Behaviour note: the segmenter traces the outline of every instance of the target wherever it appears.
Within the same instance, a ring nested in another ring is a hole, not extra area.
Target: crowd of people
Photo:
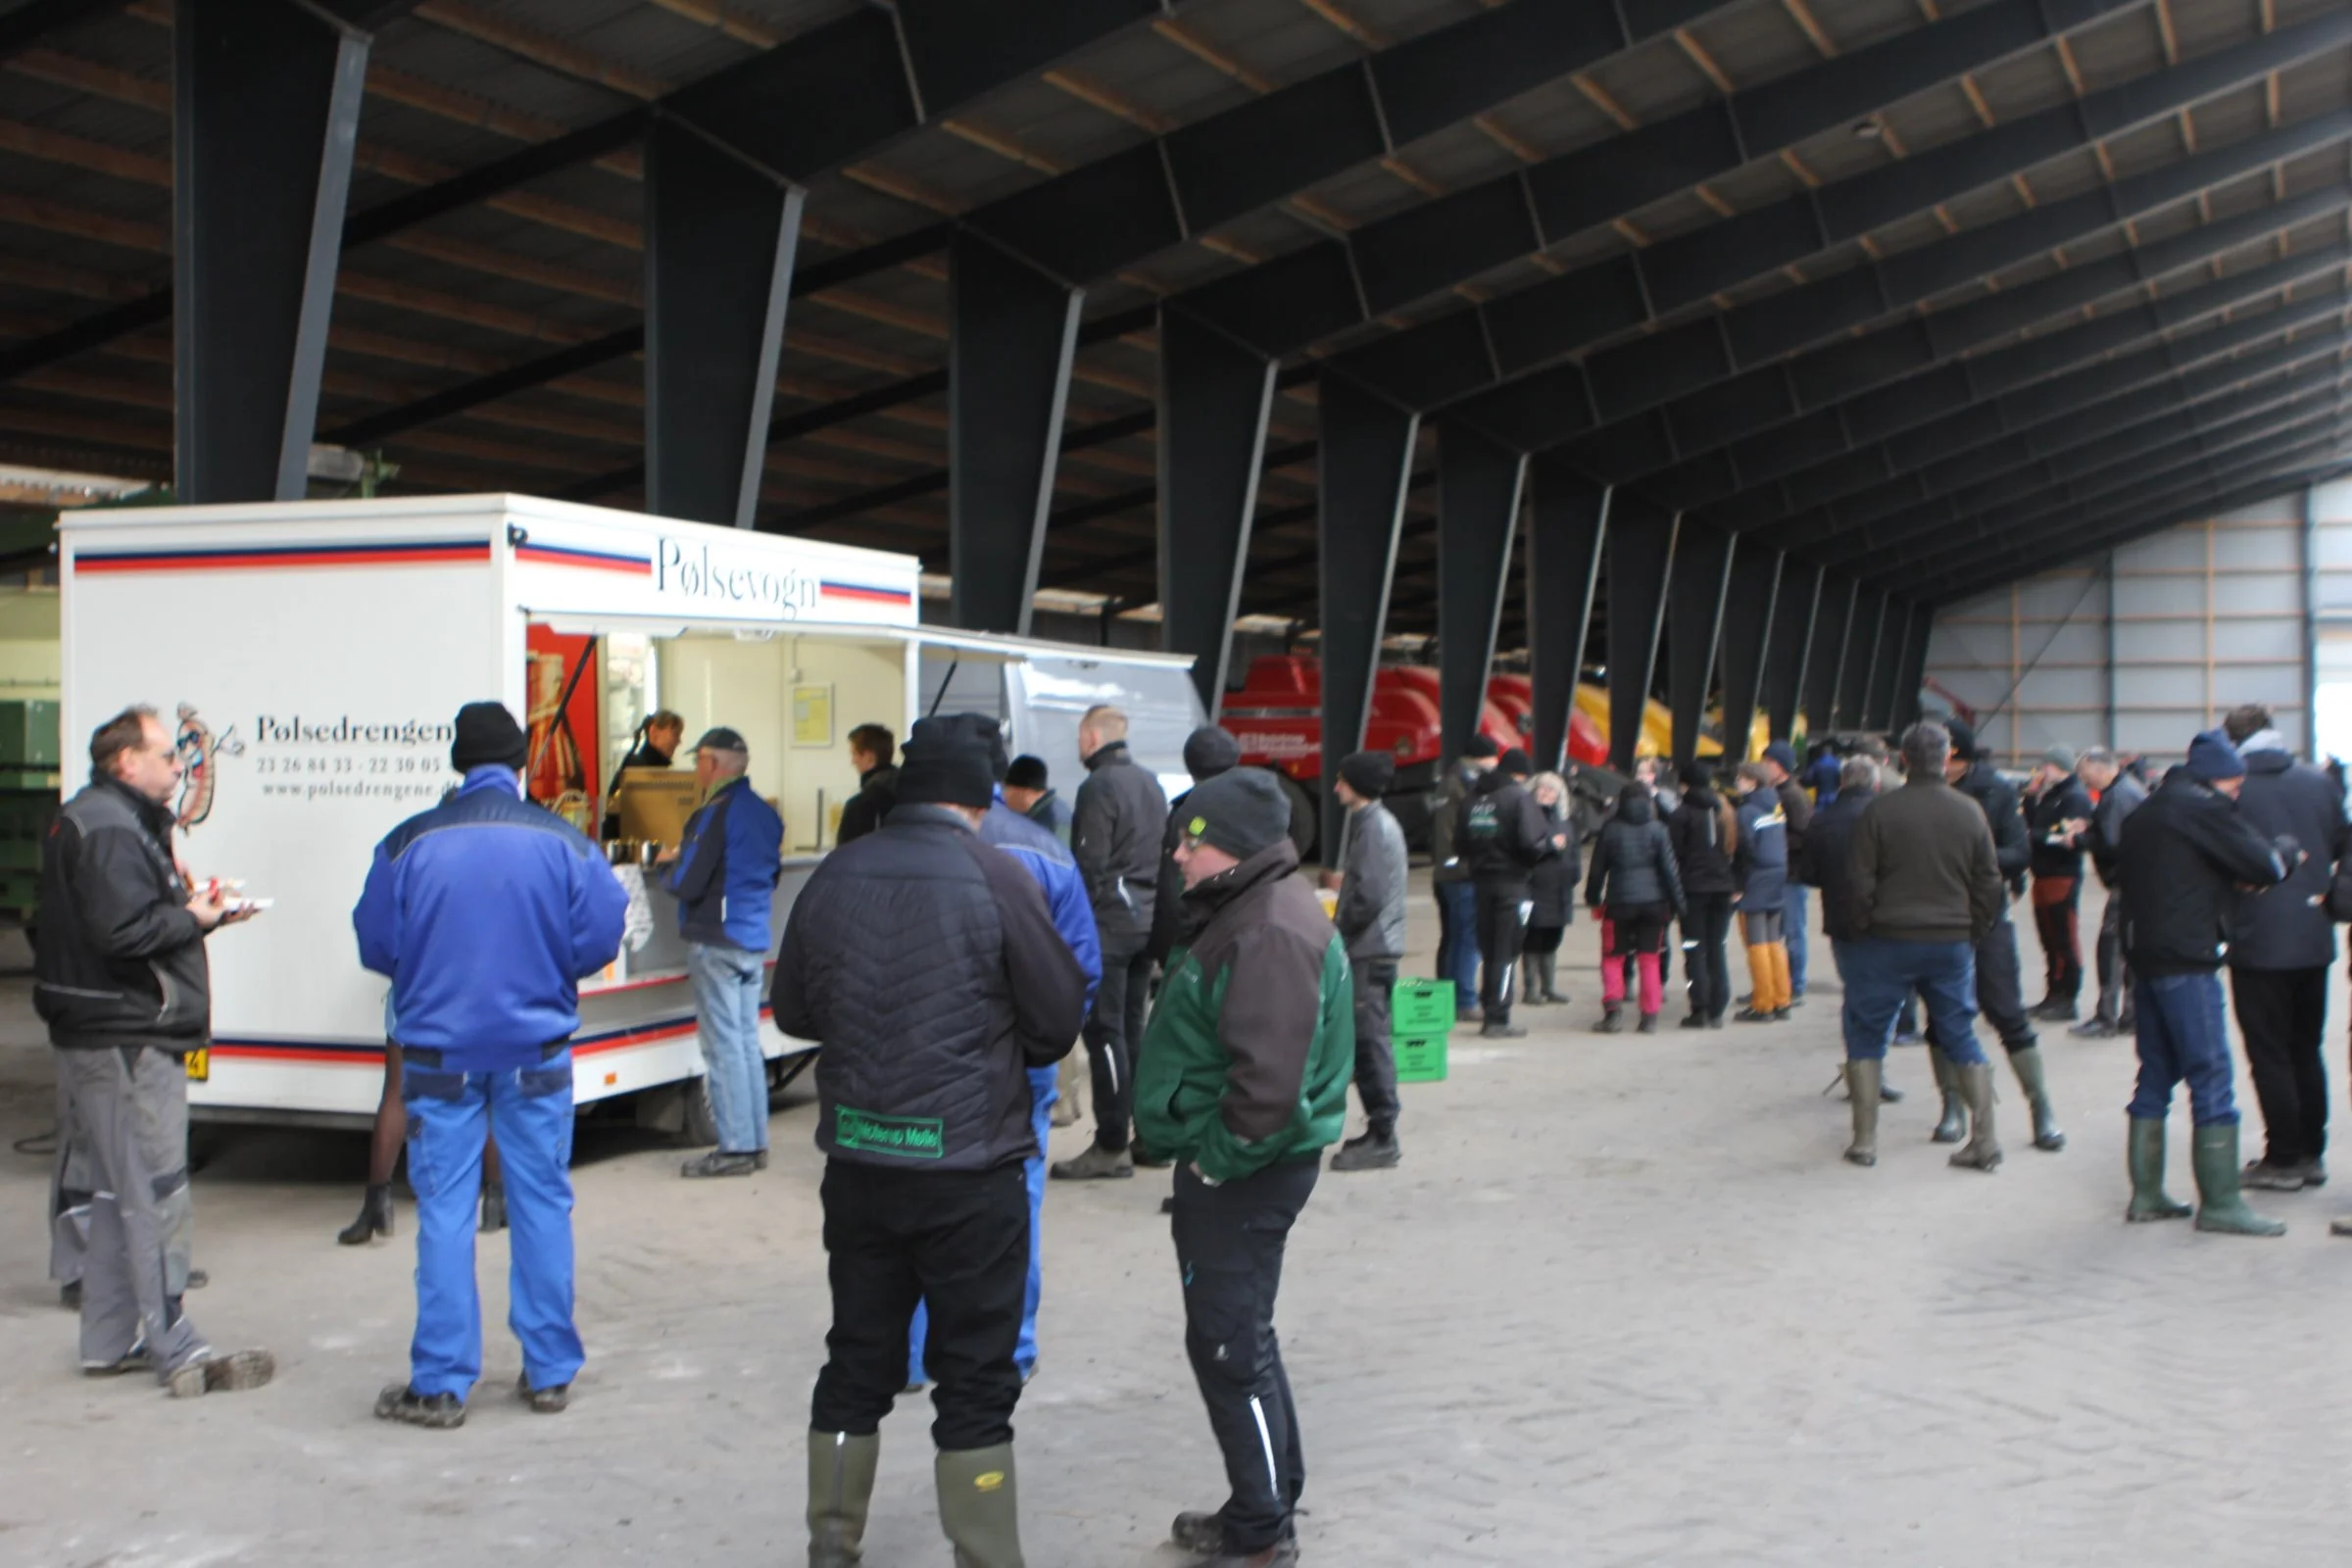
[[[1285,791],[1214,726],[1185,744],[1192,788],[1171,802],[1127,747],[1125,713],[1097,707],[1077,729],[1087,776],[1065,807],[1037,758],[1008,758],[996,719],[961,713],[851,732],[861,787],[788,915],[765,999],[785,1033],[818,1043],[816,1131],[833,1318],[807,1433],[809,1562],[835,1568],[858,1561],[887,1412],[909,1384],[932,1386],[939,1519],[962,1568],[1021,1563],[1011,1415],[1036,1366],[1046,1186],[1164,1168],[1189,1360],[1228,1475],[1224,1504],[1176,1518],[1172,1539],[1217,1568],[1291,1564],[1305,1472],[1299,1416],[1273,1324],[1287,1239],[1322,1173],[1393,1169],[1402,1158],[1389,1009],[1406,949],[1408,862],[1387,753],[1356,752],[1335,769],[1347,827],[1321,900],[1300,871]],[[2278,1235],[2242,1193],[2324,1185],[2328,1088],[2322,1053],[2334,922],[2352,917],[2352,835],[2338,782],[2291,757],[2268,710],[2240,708],[2155,786],[2108,751],[2045,753],[2022,795],[1957,720],[1798,760],[1785,741],[1730,770],[1645,763],[1590,825],[1567,779],[1480,738],[1449,772],[1430,830],[1443,973],[1484,1037],[1524,1037],[1516,1006],[1563,1004],[1556,961],[1579,894],[1600,930],[1600,1032],[1656,1033],[1680,952],[1688,1030],[1785,1022],[1807,996],[1808,891],[1817,889],[1838,980],[1853,1165],[1876,1165],[1888,1048],[1925,1037],[1955,1168],[1997,1169],[1993,1068],[1974,1027],[1981,1013],[2002,1043],[2042,1151],[2063,1150],[2034,1024],[2066,1022],[2084,1040],[2132,1034],[2140,1060],[2127,1132],[2131,1221],[2194,1216],[2199,1230]],[[474,1235],[507,1224],[522,1402],[559,1414],[586,1355],[573,1319],[570,1151],[577,985],[618,952],[629,896],[591,841],[524,796],[525,735],[505,707],[478,702],[458,713],[451,760],[463,782],[379,844],[353,918],[361,963],[388,979],[386,1100],[354,1244],[391,1233],[389,1125],[416,1196],[416,1319],[408,1377],[379,1394],[377,1416],[430,1429],[462,1425],[482,1365]],[[191,1323],[184,1055],[209,1039],[207,940],[246,915],[174,858],[169,809],[181,761],[154,712],[132,708],[92,735],[90,778],[45,848],[36,1003],[58,1052],[61,1118],[53,1269],[75,1292],[86,1371],[149,1371],[177,1396],[260,1387],[275,1370],[267,1350],[216,1351]],[[783,823],[752,786],[745,738],[722,725],[693,747],[703,802],[659,871],[686,942],[717,1144],[684,1174],[739,1178],[767,1165],[767,1079],[759,1022]],[[2226,965],[2265,1122],[2266,1151],[2242,1167],[2219,973]],[[1082,1038],[1093,1130],[1085,1152],[1048,1168],[1045,1146]],[[2164,1191],[2165,1119],[2179,1086],[2189,1089],[2194,1208]],[[2084,858],[2108,892],[2095,946],[2096,1006],[2079,1022]],[[2043,1000],[2027,1008],[2011,902],[2029,900],[2045,963]],[[684,728],[662,713],[638,738],[667,763]],[[1727,945],[1737,922],[1750,984],[1735,1006]],[[1342,1143],[1352,1081],[1364,1131]]]

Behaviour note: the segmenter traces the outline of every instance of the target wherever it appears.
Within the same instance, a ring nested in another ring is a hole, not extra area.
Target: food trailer
[[[617,877],[645,892],[652,929],[582,989],[576,1098],[663,1126],[699,1120],[701,1059],[674,908],[648,864],[694,803],[691,775],[612,774],[647,713],[665,708],[684,716],[687,748],[707,726],[728,724],[748,740],[753,787],[776,805],[787,827],[774,935],[795,893],[831,846],[841,807],[858,789],[847,734],[868,720],[905,734],[926,711],[987,711],[1005,723],[1010,750],[1042,757],[1065,799],[1084,774],[1075,751],[1078,716],[1098,702],[1127,709],[1135,757],[1183,789],[1182,741],[1203,719],[1186,658],[973,634],[919,624],[919,563],[911,557],[508,495],[67,513],[61,521],[62,729],[70,753],[102,720],[131,703],[155,706],[177,736],[187,771],[176,806],[181,857],[197,876],[233,879],[268,910],[211,940],[214,1043],[189,1060],[192,1110],[209,1119],[335,1122],[371,1118],[379,1094],[385,981],[360,968],[350,920],[377,839],[459,781],[447,760],[456,710],[468,700],[500,699],[528,723],[530,795],[604,842]],[[768,1028],[771,1081],[783,1082],[814,1048]]]

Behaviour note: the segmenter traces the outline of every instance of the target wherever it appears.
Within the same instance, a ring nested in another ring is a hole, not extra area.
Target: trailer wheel
[[[716,1147],[719,1141],[719,1132],[710,1096],[708,1076],[699,1075],[682,1084],[684,1118],[683,1137],[688,1147],[705,1148]]]
[[[1276,776],[1291,807],[1290,836],[1302,862],[1314,859],[1320,833],[1320,804],[1317,794],[1288,774],[1277,772]]]

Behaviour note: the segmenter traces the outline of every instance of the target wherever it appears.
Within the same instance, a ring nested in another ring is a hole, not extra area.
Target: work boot
[[[808,1568],[850,1568],[858,1562],[878,1465],[879,1435],[857,1436],[811,1430],[808,1436],[808,1494],[807,1518],[809,1534]]]
[[[1019,1543],[1016,1476],[1012,1445],[1006,1444],[987,1448],[939,1452],[935,1462],[935,1482],[941,1526],[953,1545],[955,1568],[1024,1568]]]
[[[1940,1119],[1932,1136],[1932,1142],[1942,1144],[1960,1143],[1968,1137],[1968,1121],[1965,1102],[1962,1099],[1955,1065],[1940,1048],[1930,1046],[1930,1052],[1934,1073],[1942,1101]]]
[[[1538,955],[1523,955],[1521,962],[1522,1001],[1525,1005],[1545,1005],[1548,1002],[1541,982]]]
[[[2119,1033],[2117,1025],[2101,1017],[2094,1016],[2089,1019],[2074,1025],[2068,1031],[2071,1036],[2083,1039],[2114,1039]]]
[[[2300,1192],[2307,1184],[2303,1163],[2274,1164],[2267,1157],[2245,1163],[2240,1178],[2241,1189],[2285,1192]]]
[[[1078,1156],[1053,1164],[1050,1173],[1053,1178],[1060,1180],[1128,1179],[1134,1175],[1134,1160],[1127,1150],[1112,1151],[1103,1149],[1099,1145],[1092,1145]]]
[[[374,1407],[375,1418],[443,1430],[461,1427],[466,1419],[465,1399],[454,1394],[421,1395],[406,1384],[395,1384],[382,1389]]]
[[[527,1371],[518,1376],[515,1391],[518,1398],[525,1402],[534,1413],[549,1414],[562,1413],[567,1409],[569,1384],[551,1385],[543,1388],[532,1388]]]
[[[2034,1147],[2046,1152],[2059,1152],[2065,1147],[2066,1137],[2057,1125],[2048,1096],[2043,1058],[2037,1047],[2009,1053],[2009,1060],[2029,1102],[2032,1120]]]
[[[502,1183],[484,1182],[480,1197],[479,1233],[484,1234],[505,1230],[508,1226],[506,1202]]]
[[[681,1176],[690,1179],[710,1179],[747,1177],[756,1173],[759,1168],[754,1154],[750,1152],[729,1152],[714,1149],[692,1160],[686,1161],[681,1165]]]
[[[1848,1162],[1865,1167],[1875,1166],[1878,1124],[1884,1062],[1879,1058],[1848,1059],[1843,1068],[1851,1114],[1853,1140],[1842,1155]]]
[[[2192,1166],[2200,1199],[2193,1225],[2200,1231],[2274,1238],[2285,1233],[2285,1224],[2257,1213],[2246,1204],[2239,1190],[2239,1128],[2234,1122],[2194,1128],[2192,1135]]]
[[[269,1385],[275,1372],[274,1356],[265,1349],[246,1349],[219,1355],[209,1349],[172,1370],[165,1380],[169,1394],[175,1398],[197,1397],[210,1393],[252,1391]]]
[[[1997,1169],[2003,1155],[1995,1136],[1992,1109],[1993,1095],[1991,1069],[1988,1063],[1981,1062],[1955,1065],[1955,1075],[1970,1116],[1971,1134],[1969,1142],[1949,1158],[1948,1163],[1957,1168],[1974,1169],[1989,1173]]]
[[[1594,1032],[1604,1034],[1612,1034],[1622,1031],[1621,1010],[1618,1006],[1605,1007],[1601,1017],[1594,1028]]]
[[[1337,1173],[1395,1168],[1400,1161],[1400,1150],[1392,1130],[1372,1129],[1357,1138],[1347,1141],[1333,1157],[1330,1168]]]
[[[2166,1150],[2166,1124],[2164,1118],[2132,1118],[2128,1119],[2127,1167],[2133,1192],[2125,1216],[2128,1222],[2140,1223],[2187,1217],[2193,1212],[2191,1206],[2171,1198],[2163,1186]]]
[[[1562,1004],[1569,1003],[1571,998],[1557,989],[1557,952],[1539,956],[1539,968],[1542,984],[1542,1000],[1547,1004]]]
[[[2305,1188],[2319,1188],[2327,1185],[2328,1175],[2324,1157],[2315,1156],[2302,1162],[2299,1168],[2303,1176]]]
[[[1637,1028],[1637,1032],[1642,1034],[1656,1034],[1658,1027],[1658,1015],[1654,1013],[1642,1013]]]
[[[1528,1032],[1524,1026],[1515,1024],[1505,1019],[1497,1019],[1490,1015],[1482,1025],[1480,1031],[1480,1038],[1515,1039],[1524,1038]]]
[[[366,1189],[358,1218],[337,1235],[338,1244],[349,1246],[365,1245],[376,1236],[393,1236],[393,1215],[389,1184],[370,1184]]]

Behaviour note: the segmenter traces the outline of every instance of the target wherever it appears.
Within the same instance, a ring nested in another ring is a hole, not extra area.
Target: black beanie
[[[1255,767],[1231,769],[1195,788],[1186,799],[1184,831],[1189,836],[1245,859],[1288,839],[1291,811],[1288,798],[1272,774]]]
[[[978,714],[918,719],[905,745],[896,794],[899,804],[940,804],[982,809],[993,804],[995,779],[989,748],[970,722]]]
[[[1494,769],[1501,774],[1525,778],[1533,772],[1532,762],[1526,752],[1515,747],[1501,753]]]
[[[1972,727],[1956,717],[1947,717],[1942,721],[1951,738],[1951,755],[1954,760],[1973,763],[1979,760],[1977,737]]]
[[[1049,784],[1049,772],[1047,764],[1037,757],[1025,755],[1011,760],[1004,777],[1004,783],[1010,788],[1045,790]]]
[[[992,781],[1004,779],[1010,765],[1009,754],[1004,738],[1002,722],[992,717],[977,712],[964,712],[929,720],[934,723],[953,727],[955,731],[982,749],[987,758]]]
[[[1339,768],[1340,776],[1359,796],[1369,800],[1379,800],[1387,793],[1395,779],[1395,761],[1391,754],[1385,751],[1367,750],[1351,754],[1342,760]]]
[[[462,773],[480,766],[501,765],[520,771],[529,761],[528,738],[505,705],[489,701],[466,704],[457,713],[454,739],[450,755],[453,767]]]
[[[1490,737],[1482,733],[1473,736],[1466,748],[1464,755],[1472,759],[1484,760],[1497,757],[1500,753],[1500,747]]]
[[[1220,727],[1211,725],[1199,727],[1188,736],[1182,753],[1187,771],[1197,784],[1231,770],[1240,763],[1241,750],[1237,737]]]

